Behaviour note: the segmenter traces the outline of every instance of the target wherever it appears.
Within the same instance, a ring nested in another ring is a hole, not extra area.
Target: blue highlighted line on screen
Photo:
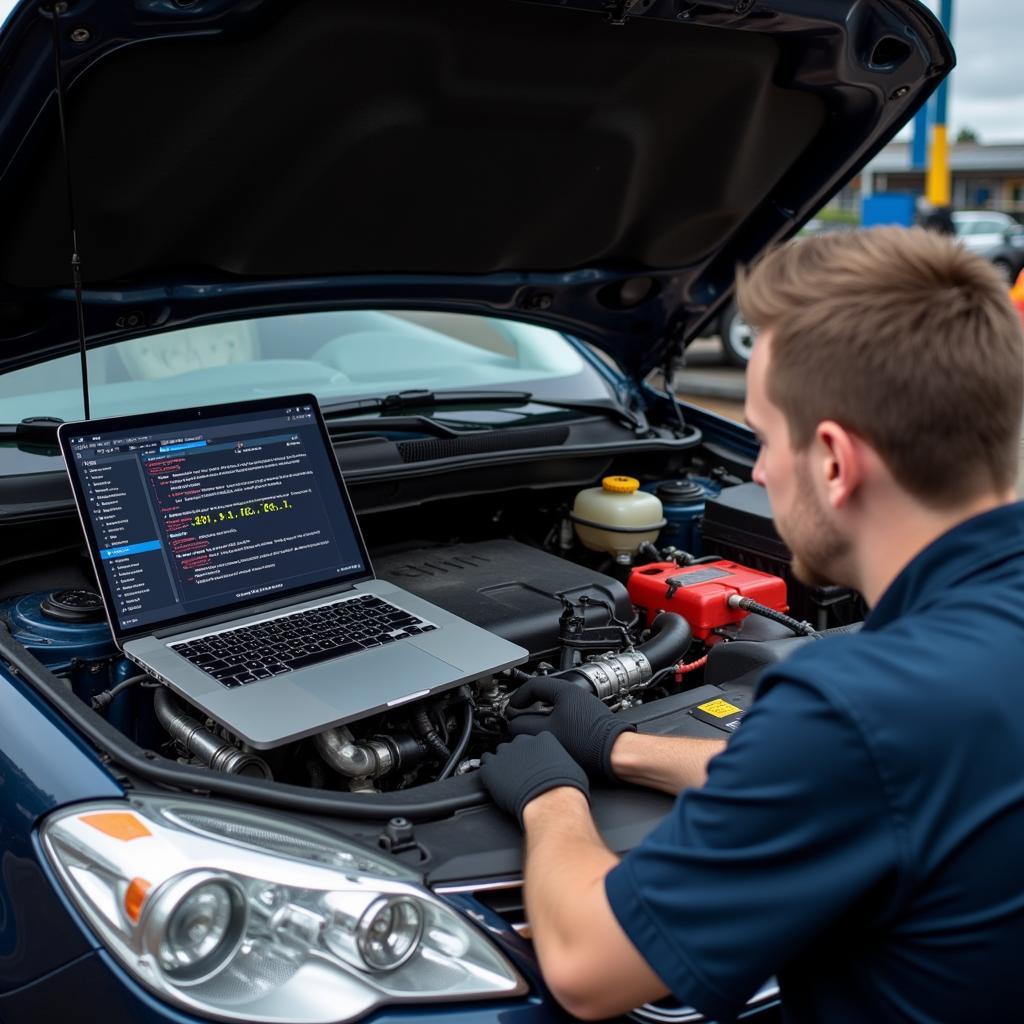
[[[114,558],[126,556],[158,550],[161,548],[161,542],[158,540],[143,542],[100,550],[101,560],[106,560]]]
[[[206,447],[208,443],[204,440],[175,444],[158,447],[161,453],[201,447]]]

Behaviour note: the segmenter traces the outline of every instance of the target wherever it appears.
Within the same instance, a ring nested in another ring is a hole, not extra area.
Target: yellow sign
[[[698,706],[699,709],[717,718],[723,718],[735,713],[739,713],[742,709],[735,706],[720,698]]]

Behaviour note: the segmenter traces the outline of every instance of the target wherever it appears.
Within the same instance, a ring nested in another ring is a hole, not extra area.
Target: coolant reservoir
[[[617,561],[628,564],[632,561],[642,543],[654,541],[665,524],[662,503],[655,495],[640,490],[639,480],[625,476],[610,476],[603,479],[600,487],[587,488],[577,494],[570,517],[582,544],[590,550],[610,553]]]

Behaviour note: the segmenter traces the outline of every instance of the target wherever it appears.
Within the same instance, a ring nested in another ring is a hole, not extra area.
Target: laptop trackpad
[[[293,680],[297,687],[329,703],[351,705],[355,713],[361,704],[366,710],[380,707],[390,701],[458,680],[457,670],[446,662],[409,643],[392,645],[349,656],[334,662],[327,662],[305,670]]]

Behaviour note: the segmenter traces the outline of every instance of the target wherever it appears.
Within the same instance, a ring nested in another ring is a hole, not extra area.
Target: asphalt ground
[[[682,400],[739,421],[743,420],[743,403],[745,395],[744,371],[726,364],[717,338],[697,340],[687,349],[686,365],[677,371],[673,382],[676,395]],[[1018,482],[1018,496],[1024,499],[1024,435],[1021,440]]]
[[[687,348],[686,364],[676,372],[673,382],[677,397],[687,402],[710,410],[732,419],[742,421],[745,392],[745,378],[743,370],[726,364],[717,338],[699,339]]]

